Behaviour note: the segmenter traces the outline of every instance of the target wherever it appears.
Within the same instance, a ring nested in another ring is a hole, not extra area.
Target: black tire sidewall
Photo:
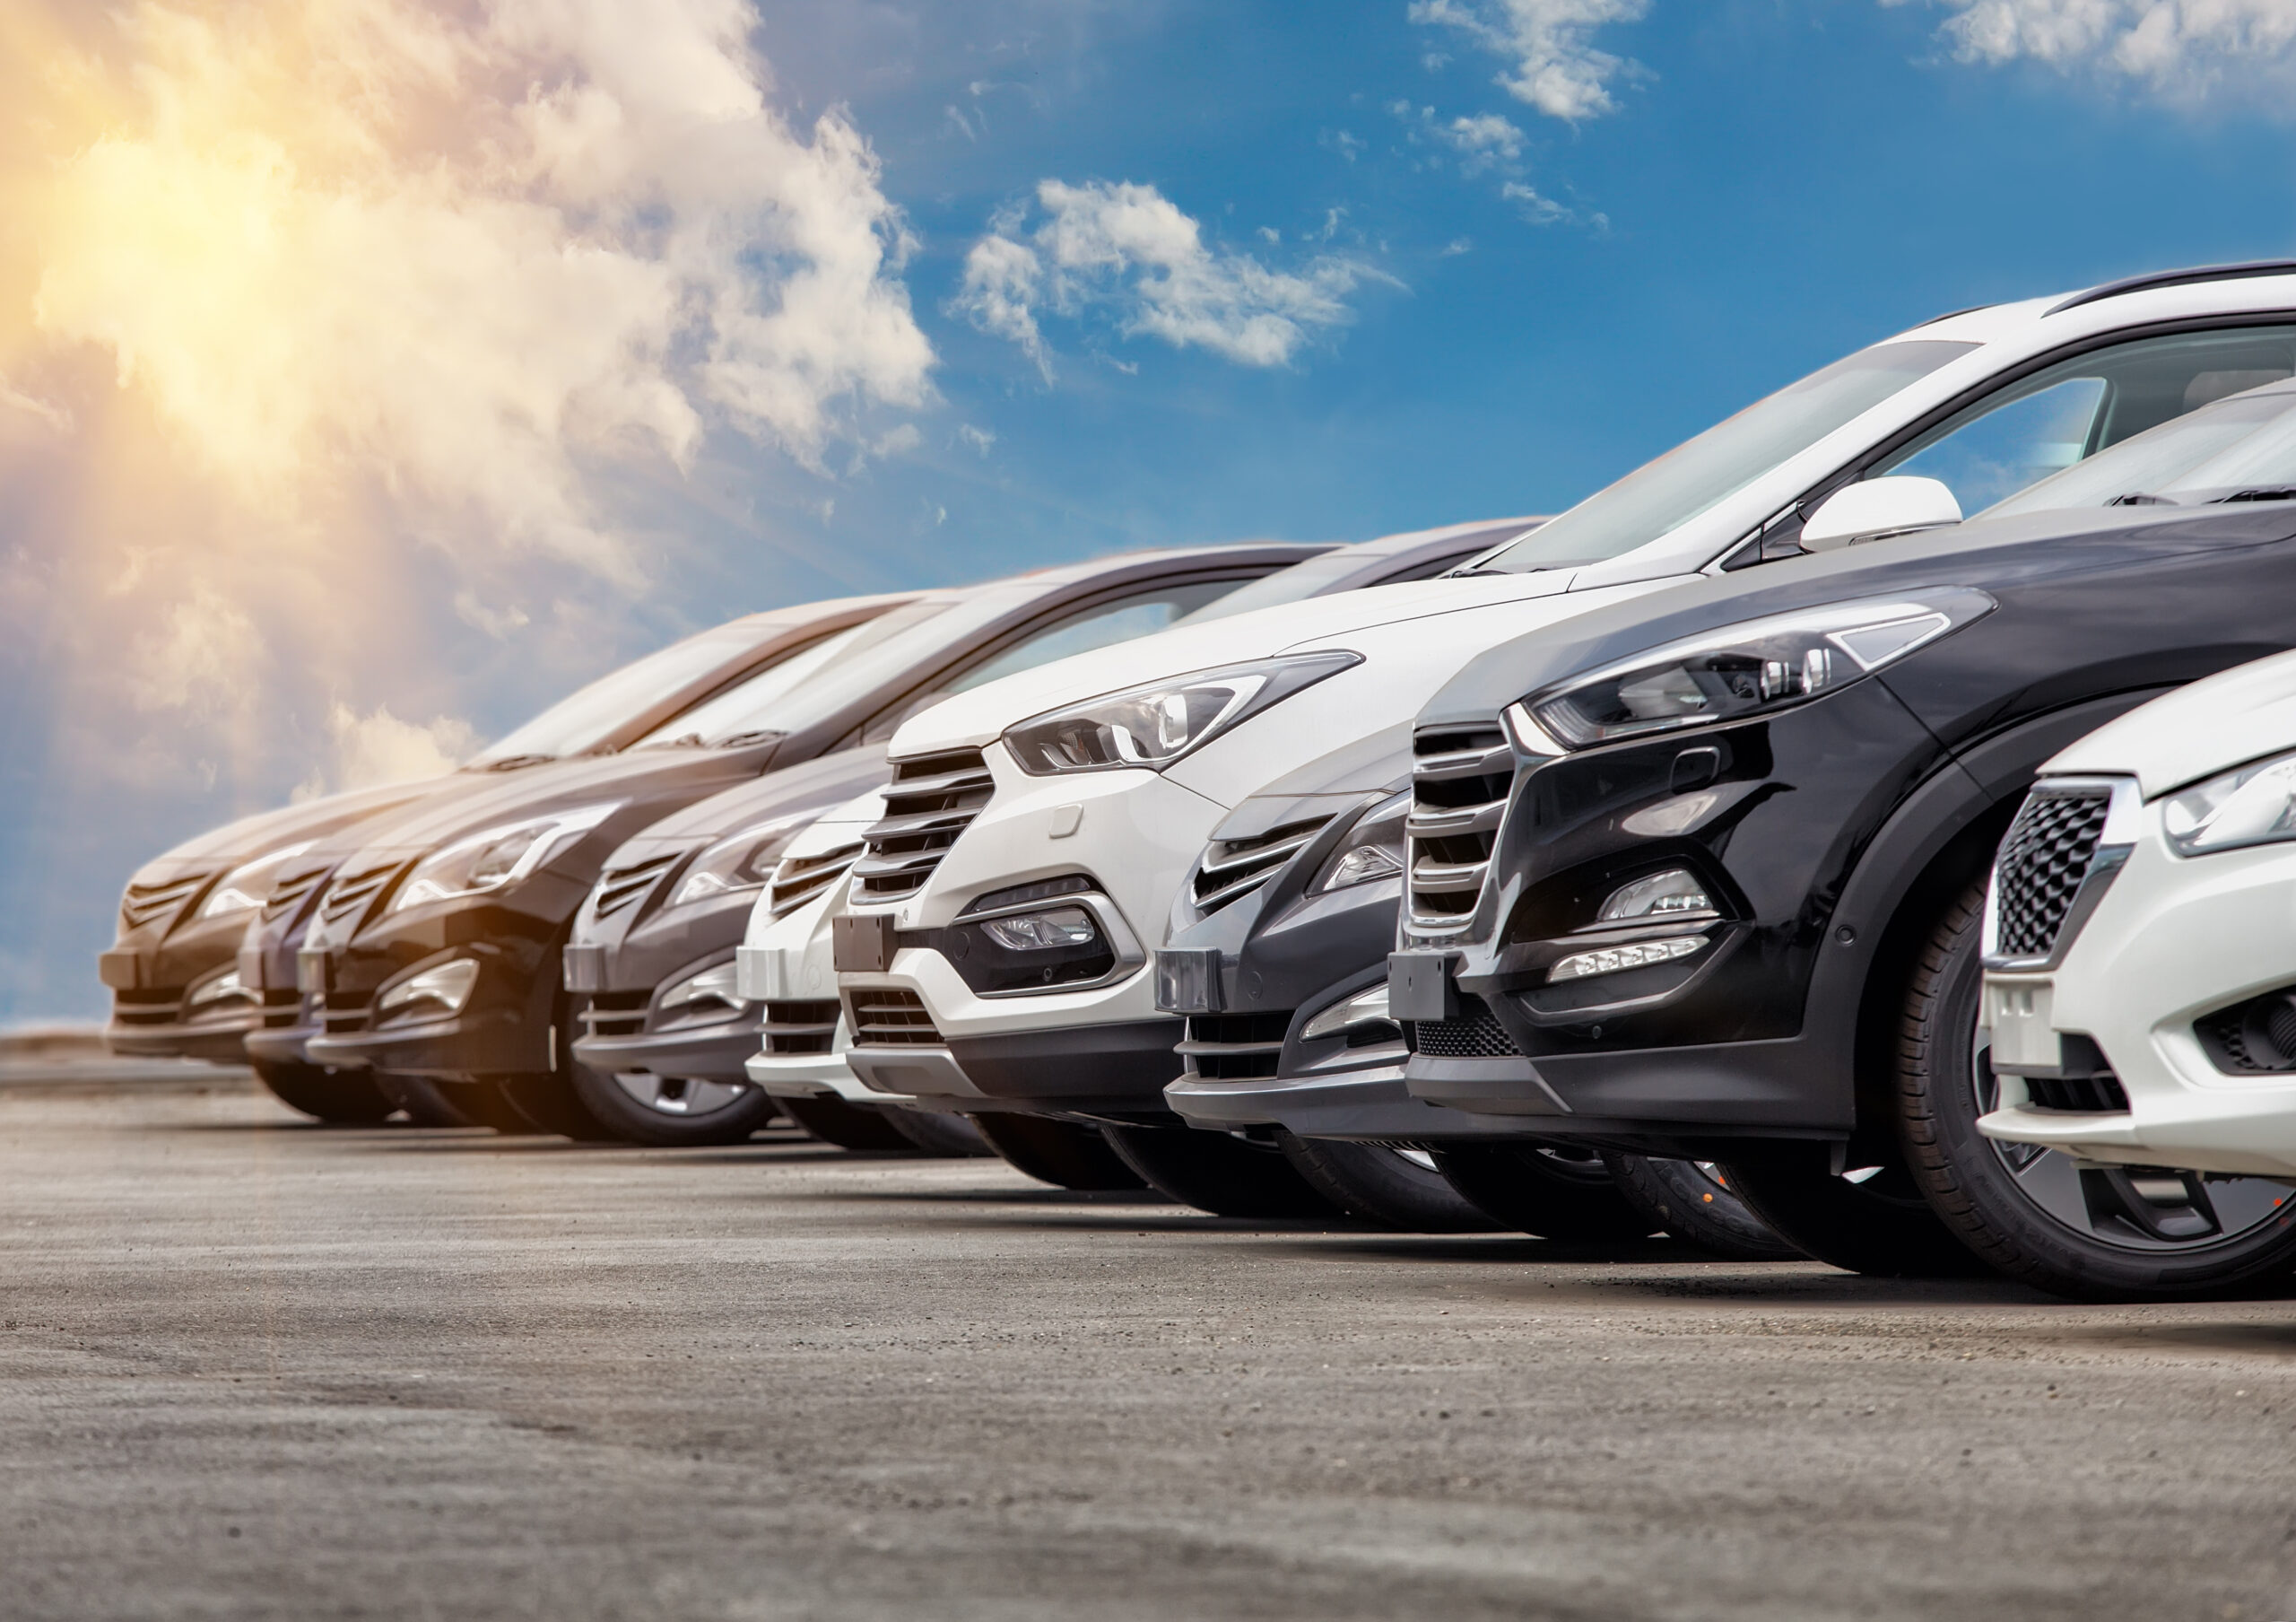
[[[2296,1200],[2274,1218],[2236,1237],[2191,1251],[2150,1253],[2115,1247],[2063,1226],[2026,1197],[1990,1140],[1977,1132],[1974,1042],[1982,983],[1979,936],[1967,899],[1941,923],[1932,950],[1944,960],[1917,972],[1909,996],[1909,1033],[1923,990],[1935,999],[1928,1041],[1901,1042],[1899,1124],[1913,1173],[1940,1216],[1974,1251],[2010,1275],[2061,1295],[2109,1299],[2202,1295],[2225,1293],[2256,1278],[2296,1266]]]
[[[723,1146],[745,1141],[781,1112],[778,1102],[752,1085],[740,1099],[699,1117],[679,1118],[651,1110],[629,1096],[609,1074],[579,1063],[570,1066],[571,1086],[582,1104],[597,1123],[622,1141],[662,1147]]]
[[[1448,1145],[1433,1150],[1436,1164],[1448,1182],[1465,1199],[1503,1227],[1561,1243],[1613,1243],[1645,1238],[1657,1231],[1657,1225],[1625,1199],[1599,1158],[1566,1166],[1555,1164],[1530,1143]]]
[[[1458,1192],[1439,1171],[1405,1159],[1399,1151],[1383,1145],[1300,1138],[1287,1131],[1279,1133],[1279,1147],[1303,1179],[1350,1216],[1406,1232],[1434,1233],[1492,1232],[1500,1229],[1496,1221]]]
[[[1799,1260],[1807,1254],[1775,1230],[1728,1187],[1709,1179],[1691,1162],[1620,1153],[1604,1156],[1622,1194],[1673,1236],[1722,1258],[1746,1260]]]

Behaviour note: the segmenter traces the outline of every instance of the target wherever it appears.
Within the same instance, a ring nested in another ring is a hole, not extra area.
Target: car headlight
[[[1095,698],[1022,721],[1004,733],[1004,740],[1022,771],[1037,776],[1136,767],[1161,771],[1238,724],[1332,675],[1361,662],[1362,655],[1344,650],[1257,661],[1192,673]]]
[[[1578,676],[1522,701],[1518,730],[1526,719],[1567,748],[1581,748],[1653,733],[1719,723],[1799,704],[1848,685],[1988,614],[1997,606],[1991,597],[1975,589],[1941,587],[1897,597],[1863,598],[1749,621],[1668,644]]]
[[[268,900],[280,868],[309,849],[313,842],[305,841],[267,853],[231,869],[215,887],[199,910],[200,919],[222,917],[258,909]]]
[[[2164,807],[2164,831],[2172,848],[2187,857],[2296,838],[2296,754],[2255,762],[2202,782],[2168,798]]]
[[[759,888],[771,877],[781,853],[790,842],[821,815],[824,807],[780,816],[727,836],[707,848],[691,862],[667,905],[674,909],[718,895]]]
[[[1412,792],[1407,789],[1370,807],[1357,820],[1336,852],[1327,860],[1310,888],[1319,894],[1399,875],[1405,870],[1404,844],[1405,822],[1412,802]]]
[[[561,849],[599,825],[620,807],[620,802],[604,802],[543,815],[482,831],[430,854],[417,864],[390,905],[393,912],[427,903],[501,890],[523,881]]]

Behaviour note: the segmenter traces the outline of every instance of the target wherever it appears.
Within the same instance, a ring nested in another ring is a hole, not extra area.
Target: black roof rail
[[[2296,260],[2257,261],[2196,267],[2139,275],[2105,283],[2069,296],[2043,313],[2051,316],[2083,305],[2128,293],[2162,287],[2266,275],[2296,274]]]
[[[1993,308],[1992,304],[1987,303],[1956,309],[1930,318],[1907,330],[1917,330],[1965,315]]]

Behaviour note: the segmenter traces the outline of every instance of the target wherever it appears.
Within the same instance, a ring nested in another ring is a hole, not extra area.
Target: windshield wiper
[[[786,732],[771,729],[754,729],[731,735],[720,740],[716,746],[731,748],[747,746],[778,739],[787,736]]]
[[[2224,502],[2296,501],[2296,486],[2281,485],[2242,488],[2218,499]]]
[[[2109,507],[2141,506],[2145,505],[2174,505],[2179,504],[2166,496],[2139,492],[2132,492],[2115,496],[2104,504]]]
[[[508,772],[553,761],[558,757],[548,754],[531,753],[511,755],[483,763],[482,769],[491,772]]]

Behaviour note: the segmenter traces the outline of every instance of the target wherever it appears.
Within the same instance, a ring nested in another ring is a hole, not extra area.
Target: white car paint
[[[2004,1076],[2001,1108],[1979,1119],[1979,1130],[1998,1140],[2039,1144],[2091,1161],[2283,1177],[2296,1176],[2296,1073],[2226,1073],[2213,1063],[2193,1029],[2196,1019],[2296,981],[2296,843],[2274,842],[2185,858],[2171,848],[2161,827],[2167,799],[2178,789],[2253,761],[2296,750],[2296,654],[2282,654],[2188,685],[2122,716],[2052,758],[2041,775],[2134,780],[2144,803],[2127,859],[2051,972],[1987,972],[1982,1016],[2002,1027],[2031,1021],[2050,1042],[2068,1033],[2089,1036],[2101,1051],[2131,1105],[2126,1115],[2033,1109],[2022,1083]]]

